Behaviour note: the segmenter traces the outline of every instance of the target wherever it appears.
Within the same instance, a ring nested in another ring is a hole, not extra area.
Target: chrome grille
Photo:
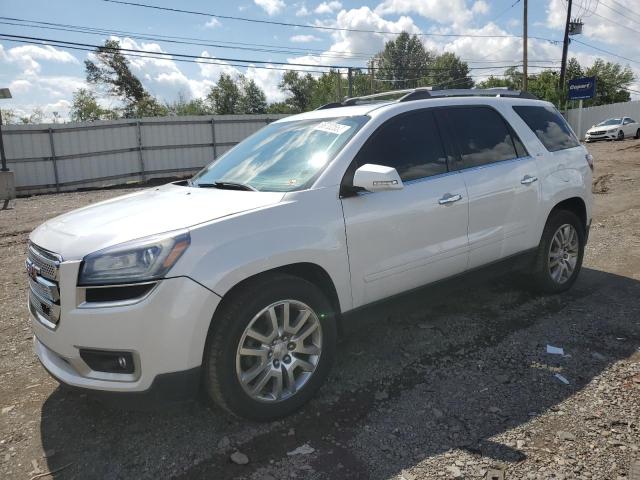
[[[601,135],[607,133],[604,131],[594,131],[589,134],[591,135]]]
[[[58,275],[59,265],[61,261],[61,257],[53,253],[43,249],[31,243],[28,249],[28,260],[29,260],[40,269],[40,275],[50,280],[58,280]]]
[[[28,254],[25,264],[28,276],[30,288],[29,295],[29,308],[33,315],[45,325],[51,328],[55,328],[59,321],[61,309],[60,304],[60,296],[58,280],[59,276],[59,268],[62,258],[58,255],[43,249],[31,243],[28,248]]]

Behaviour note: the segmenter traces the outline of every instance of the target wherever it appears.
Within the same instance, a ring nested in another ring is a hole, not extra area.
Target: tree
[[[469,68],[467,63],[463,61],[453,53],[449,52],[444,53],[436,56],[430,64],[428,77],[430,85],[441,88],[458,88],[465,89],[472,88],[474,84],[473,80],[469,75]]]
[[[127,103],[136,103],[143,100],[148,95],[141,82],[131,71],[129,67],[129,63],[125,56],[120,52],[120,46],[118,40],[106,40],[104,46],[98,47],[94,53],[96,58],[96,62],[89,59],[85,60],[85,66],[87,82],[96,85],[106,87],[109,94],[121,98]]]
[[[128,60],[120,51],[120,43],[116,40],[107,40],[104,45],[97,48],[94,53],[96,61],[89,59],[85,60],[86,79],[89,84],[100,86],[105,88],[108,94],[121,98],[124,104],[123,113],[124,117],[151,116],[166,114],[166,109],[151,95],[146,91],[141,82],[131,71]]]
[[[541,99],[547,100],[555,105],[561,104],[562,100],[558,92],[559,74],[556,70],[545,70],[535,75],[529,76],[528,83],[528,91]]]
[[[239,113],[248,114],[264,114],[267,110],[266,96],[263,90],[257,85],[253,79],[247,79],[246,77],[242,76],[240,81],[242,89],[238,104],[239,109]]]
[[[98,103],[94,93],[87,89],[81,88],[74,92],[73,96],[72,105],[70,111],[70,119],[74,122],[90,122],[103,119],[112,116],[109,111],[101,107]]]
[[[188,100],[183,92],[179,92],[177,100],[171,103],[167,103],[165,106],[169,114],[180,116],[197,115],[207,115],[211,113],[211,110],[203,98],[197,98],[190,100]]]
[[[402,32],[396,39],[387,42],[383,51],[378,53],[374,58],[377,79],[390,81],[390,87],[394,89],[405,88],[410,87],[415,85],[415,81],[409,79],[425,78],[428,73],[428,68],[432,60],[432,56],[424,47],[419,38],[415,35],[410,35],[406,32]]]
[[[503,88],[505,87],[511,89],[515,89],[513,83],[510,79],[506,78],[498,77],[491,75],[487,79],[482,81],[477,84],[477,88],[483,89],[496,88]]]
[[[25,116],[21,116],[19,119],[20,123],[25,124],[38,124],[43,122],[43,117],[44,115],[42,109],[39,107],[35,107],[30,115]]]
[[[309,73],[305,75],[300,74],[296,71],[286,71],[279,85],[280,89],[290,94],[290,96],[286,101],[293,113],[305,112],[311,109],[314,90],[317,82],[315,78]]]
[[[635,78],[633,72],[629,66],[623,67],[619,63],[606,62],[598,57],[591,67],[585,69],[585,76],[596,76],[596,98],[584,102],[589,106],[601,105],[622,102],[630,101],[630,94],[627,90]]]
[[[2,124],[4,125],[8,125],[17,123],[18,118],[14,110],[12,109],[4,109],[6,110],[1,110]]]
[[[206,98],[210,105],[213,112],[217,114],[235,114],[239,113],[239,104],[241,93],[236,81],[228,74],[222,73],[219,78],[217,84],[211,88]]]

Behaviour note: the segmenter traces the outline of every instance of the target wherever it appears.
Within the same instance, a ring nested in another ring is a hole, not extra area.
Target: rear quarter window
[[[548,151],[552,152],[575,147],[579,145],[579,142],[571,130],[563,117],[554,108],[546,106],[514,106],[513,109],[525,122],[543,144]]]

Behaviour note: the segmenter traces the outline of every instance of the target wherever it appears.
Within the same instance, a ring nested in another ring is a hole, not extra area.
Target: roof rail
[[[347,98],[342,102],[337,102],[329,103],[317,108],[316,110],[334,108],[342,106],[348,106],[379,101],[383,101],[391,97],[398,97],[395,102],[402,102],[434,98],[438,98],[468,96],[487,96],[516,98],[535,99],[539,98],[529,92],[506,89],[501,87],[484,89],[445,89],[435,90],[431,87],[419,87],[419,88],[396,90],[363,96]]]

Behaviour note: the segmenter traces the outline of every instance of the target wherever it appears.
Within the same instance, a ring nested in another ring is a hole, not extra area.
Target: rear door
[[[439,113],[459,150],[460,169],[469,195],[469,268],[474,268],[503,258],[535,246],[534,230],[539,208],[539,185],[535,159],[530,156],[515,133],[499,112],[488,106],[462,106],[440,109]]]
[[[400,114],[388,120],[378,128],[359,152],[345,177],[343,184],[351,185],[354,170],[367,163],[395,167],[404,183],[404,189],[372,193],[362,192],[341,197],[347,240],[354,306],[360,306],[464,271],[467,264],[467,231],[468,215],[467,194],[461,173],[448,170],[447,155],[431,109],[423,109]]]
[[[626,137],[630,137],[635,135],[636,131],[636,126],[634,120],[628,117],[623,118],[623,129],[625,136]]]

